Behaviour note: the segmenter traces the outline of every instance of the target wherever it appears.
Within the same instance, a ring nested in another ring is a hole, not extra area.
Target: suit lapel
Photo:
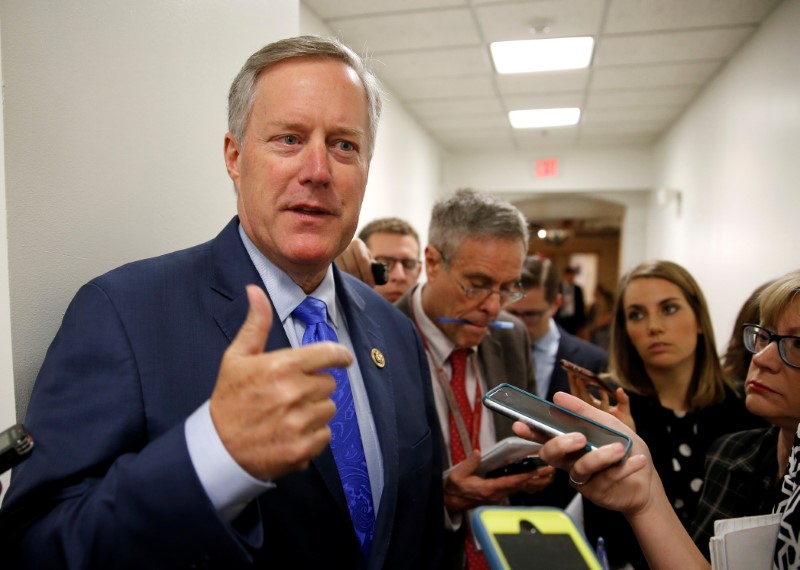
[[[497,338],[490,334],[487,334],[479,345],[478,350],[479,359],[481,364],[481,371],[486,382],[488,391],[502,383],[506,383],[516,384],[515,380],[505,378],[506,367],[505,364],[505,352],[502,345]],[[510,430],[506,425],[508,422],[503,419],[497,414],[492,414],[495,426],[496,437],[498,441],[510,434]]]
[[[254,266],[238,234],[238,216],[234,218],[211,244],[213,254],[214,270],[210,288],[215,293],[212,298],[212,314],[218,325],[230,342],[234,339],[246,317],[249,306],[246,291],[247,284],[256,284],[264,289],[263,281]],[[345,517],[349,520],[349,513],[338,473],[329,445],[312,463],[327,487]],[[281,322],[274,318],[265,350],[272,351],[291,347]],[[270,304],[275,315],[275,308],[270,297]]]

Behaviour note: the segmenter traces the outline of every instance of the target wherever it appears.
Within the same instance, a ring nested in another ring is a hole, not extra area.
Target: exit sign
[[[548,158],[544,159],[537,159],[535,162],[535,174],[536,178],[552,178],[558,176],[558,171],[559,159],[555,158]]]

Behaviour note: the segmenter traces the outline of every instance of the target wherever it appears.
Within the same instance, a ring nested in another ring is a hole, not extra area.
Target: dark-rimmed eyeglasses
[[[525,295],[523,290],[521,282],[517,282],[512,289],[493,289],[485,287],[481,287],[465,286],[450,272],[449,265],[444,256],[439,252],[442,259],[444,270],[457,285],[461,288],[465,295],[470,300],[480,302],[484,301],[494,294],[498,295],[501,306],[504,306],[522,299]]]
[[[756,354],[764,350],[770,343],[775,342],[777,343],[778,352],[782,361],[787,365],[794,368],[800,368],[800,337],[789,335],[779,335],[757,325],[751,324],[745,324],[743,327],[743,340],[745,348],[751,353]]]
[[[392,271],[397,264],[400,263],[406,272],[412,272],[417,270],[420,265],[420,261],[412,258],[399,258],[388,256],[376,256],[375,260],[388,266],[388,271]]]

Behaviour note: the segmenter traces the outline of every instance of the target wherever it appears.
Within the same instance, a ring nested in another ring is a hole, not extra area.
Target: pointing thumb
[[[272,309],[264,291],[256,285],[248,285],[246,289],[249,305],[249,309],[245,320],[228,350],[241,355],[254,355],[263,353],[272,323]]]

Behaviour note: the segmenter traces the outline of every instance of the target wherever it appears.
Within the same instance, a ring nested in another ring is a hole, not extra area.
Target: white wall
[[[658,147],[655,157],[657,186],[681,190],[683,207],[679,218],[672,204],[665,209],[652,200],[648,217],[647,256],[675,259],[692,272],[709,299],[718,345],[726,343],[740,306],[752,291],[763,282],[800,266],[800,255],[797,250],[800,207],[800,185],[797,180],[800,149],[800,1],[792,0],[783,3],[706,89]]]
[[[479,189],[497,192],[563,192],[637,190],[650,188],[653,182],[652,153],[648,148],[612,148],[608,149],[569,149],[540,152],[493,153],[483,152],[448,156],[444,168],[444,183],[454,187],[471,186]],[[559,158],[559,174],[556,178],[539,179],[535,178],[535,161],[542,158]]]
[[[6,204],[4,145],[4,138],[0,135],[0,430],[5,428],[15,423],[15,408],[11,340],[11,330],[9,296],[7,243]],[[0,475],[0,484],[3,489],[7,488],[10,473]],[[3,115],[0,113],[0,133],[3,133]],[[0,66],[0,84],[2,84],[2,66]],[[2,51],[0,47],[0,61],[2,61]]]
[[[26,1],[1,3],[4,106],[5,181],[12,338],[17,416],[22,419],[35,376],[68,302],[83,282],[124,262],[181,248],[213,237],[235,212],[235,201],[222,156],[229,84],[249,54],[269,42],[298,32],[298,3],[289,1],[199,0],[191,2],[76,0],[61,2]],[[1,426],[16,421],[5,405],[0,411]],[[5,394],[9,389],[10,375],[0,379]]]

